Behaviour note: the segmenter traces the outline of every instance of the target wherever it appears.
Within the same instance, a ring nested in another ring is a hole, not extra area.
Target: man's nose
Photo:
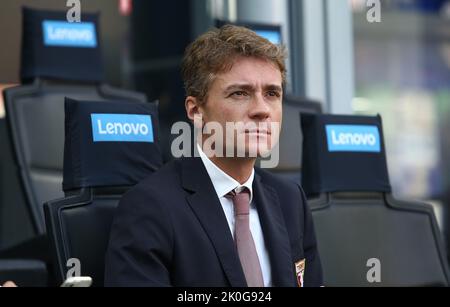
[[[270,115],[270,108],[267,101],[266,102],[263,96],[263,95],[258,94],[257,96],[256,94],[250,106],[249,115],[250,118],[254,118],[259,120],[263,120],[269,117]]]

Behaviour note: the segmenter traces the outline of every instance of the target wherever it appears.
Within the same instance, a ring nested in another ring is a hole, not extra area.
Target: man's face
[[[230,71],[218,74],[212,84],[208,93],[206,102],[199,107],[203,117],[203,124],[215,122],[221,125],[224,130],[224,146],[233,146],[232,152],[236,155],[238,151],[245,150],[245,156],[254,157],[264,155],[271,150],[278,140],[282,116],[282,76],[278,67],[274,64],[263,59],[244,57],[237,57]],[[234,124],[236,128],[233,134],[226,130],[226,125]],[[231,152],[229,147],[226,152]],[[275,125],[279,129],[274,129]]]

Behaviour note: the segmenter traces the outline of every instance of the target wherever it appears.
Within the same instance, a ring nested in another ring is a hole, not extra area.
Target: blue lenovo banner
[[[163,161],[159,144],[159,139],[157,103],[144,103],[129,101],[81,101],[65,98],[65,134],[64,157],[64,171],[63,190],[68,191],[84,187],[119,186],[129,186],[135,184],[162,166]]]
[[[380,138],[378,127],[365,125],[325,125],[326,130],[328,147],[329,152],[367,152],[378,153],[381,151]]]
[[[255,30],[256,33],[261,36],[265,38],[274,44],[281,44],[281,33],[277,31],[265,30]]]
[[[152,120],[150,115],[122,114],[91,114],[93,138],[93,142],[147,142],[151,143],[154,141]]]
[[[67,23],[66,11],[57,11],[23,8],[22,46],[21,59],[21,78],[24,83],[32,82],[35,78],[65,80],[87,82],[103,82],[104,78],[101,51],[101,39],[99,29],[99,14],[83,13],[82,18],[83,22]]]
[[[375,192],[387,192],[391,190],[388,175],[381,117],[319,114],[301,114],[301,123],[303,134],[302,177],[302,185],[305,191],[309,196],[327,192],[345,192],[352,191]]]
[[[58,21],[44,20],[42,23],[44,44],[45,46],[66,47],[72,47],[97,48],[97,40],[95,26],[92,22],[71,23],[62,21]]]

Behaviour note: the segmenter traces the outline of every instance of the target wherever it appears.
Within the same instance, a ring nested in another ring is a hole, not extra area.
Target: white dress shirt
[[[265,287],[269,287],[272,285],[271,270],[270,262],[268,252],[266,247],[260,222],[258,213],[254,203],[252,202],[253,196],[252,186],[254,178],[254,168],[252,171],[251,175],[247,181],[242,185],[215,165],[206,155],[198,144],[197,145],[198,151],[201,159],[213,184],[215,190],[219,199],[226,217],[231,233],[234,239],[235,220],[233,203],[231,199],[225,197],[230,191],[235,190],[238,194],[245,186],[250,192],[250,212],[249,216],[250,228],[253,237],[261,268]]]

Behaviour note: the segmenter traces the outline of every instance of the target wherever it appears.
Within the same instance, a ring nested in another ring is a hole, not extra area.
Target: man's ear
[[[194,124],[194,125],[197,124],[199,119],[200,119],[202,123],[202,116],[203,116],[200,104],[198,98],[192,96],[188,96],[185,101],[185,105],[187,116]],[[197,118],[197,120],[194,119]],[[197,127],[200,128],[202,127]]]

